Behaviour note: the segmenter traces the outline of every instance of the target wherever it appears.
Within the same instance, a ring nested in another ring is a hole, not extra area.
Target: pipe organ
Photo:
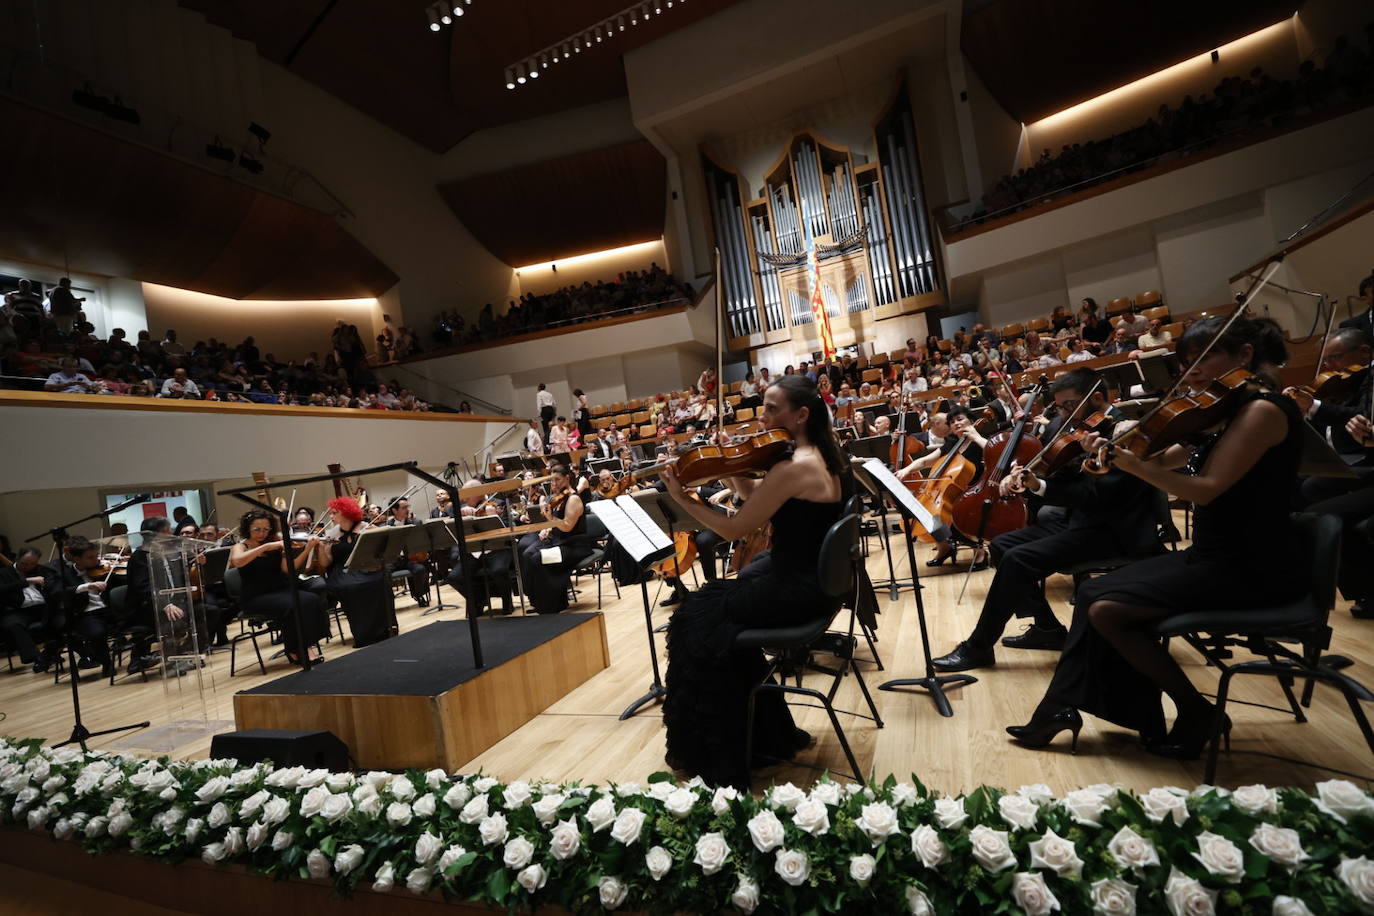
[[[905,87],[874,129],[875,161],[828,143],[808,130],[795,135],[763,176],[763,186],[752,200],[744,178],[703,154],[703,164],[716,240],[721,253],[722,294],[730,349],[739,350],[787,341],[815,342],[819,336],[813,324],[808,250],[815,249],[820,267],[821,290],[837,345],[845,345],[871,336],[873,323],[944,303],[936,246],[925,202],[914,121]]]

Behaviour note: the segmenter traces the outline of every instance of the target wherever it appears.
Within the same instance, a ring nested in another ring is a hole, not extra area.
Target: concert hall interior
[[[1239,913],[1374,909],[1374,795],[1374,578],[1374,248],[1374,8],[1360,0],[1091,3],[1079,0],[145,0],[0,3],[0,194],[0,651],[0,901],[36,914],[96,903],[132,913],[325,904],[309,883],[372,895],[377,913],[418,905],[390,883],[494,908],[973,912],[1009,900],[1026,913],[1184,910],[1189,892]],[[336,823],[300,811],[310,787],[236,775],[223,817],[196,808],[212,755],[285,763],[337,739],[344,745],[327,789],[350,806]],[[94,757],[61,756],[60,742],[139,772],[178,772],[181,796],[118,789],[134,825],[122,840],[70,783]],[[145,856],[247,865],[199,907],[119,873],[132,836]],[[594,799],[644,812],[674,871],[612,857]],[[1298,830],[1312,859],[1288,869],[1241,800],[1276,787],[1272,827]],[[310,843],[253,832],[256,790],[281,791]],[[1176,868],[1128,870],[1106,844],[1130,826]],[[421,855],[427,815],[394,787],[368,813],[387,770],[412,776],[444,845]],[[464,806],[482,776],[497,780],[510,824]],[[1074,840],[1087,872],[1046,867],[1049,827]],[[1211,829],[1245,847],[1241,872],[1213,869]],[[44,832],[108,855],[78,875]],[[536,819],[510,786],[562,786]],[[302,891],[247,886],[249,871],[308,879]],[[699,807],[677,813],[662,778],[680,781]],[[188,837],[159,804],[211,822]],[[1110,824],[1068,817],[1091,796]],[[568,784],[646,787],[587,797]],[[730,845],[730,865],[712,867],[711,836]],[[1005,862],[985,827],[1012,832]]]

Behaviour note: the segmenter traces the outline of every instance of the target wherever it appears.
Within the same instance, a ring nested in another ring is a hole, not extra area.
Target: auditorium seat
[[[646,410],[639,410],[632,415],[631,422],[636,425],[646,424],[650,419],[650,413]]]
[[[862,371],[861,379],[863,382],[880,383],[882,374],[880,369],[874,368],[869,368]]]
[[[753,419],[755,415],[755,409],[752,407],[737,410],[736,415],[737,421],[748,421]]]
[[[890,362],[901,363],[903,360],[905,349],[892,351],[888,355]]]
[[[941,339],[938,344],[940,351],[947,354],[953,351],[953,342],[949,339]]]
[[[738,394],[731,394],[725,397],[726,403],[733,407],[737,407],[742,400],[742,396]]]
[[[646,424],[638,427],[638,437],[642,439],[651,439],[657,436],[657,427],[652,424]]]
[[[1153,319],[1158,318],[1163,322],[1167,322],[1169,318],[1169,311],[1167,306],[1154,306],[1154,307],[1142,309],[1141,314],[1147,319]]]
[[[1177,341],[1184,331],[1184,323],[1180,321],[1170,323],[1162,326],[1162,330],[1169,332],[1174,340]]]
[[[626,404],[623,402],[615,402],[609,406],[610,412],[614,414],[618,414],[622,412],[626,409]]]
[[[603,416],[593,420],[593,427],[598,430],[604,430],[608,428],[613,421],[613,418],[608,416]]]
[[[1023,336],[1025,331],[1024,325],[1020,323],[1013,323],[1003,327],[1000,332],[1001,339],[1014,339]]]
[[[1041,317],[1032,319],[1026,323],[1026,331],[1040,333],[1048,331],[1051,325],[1049,319],[1044,317]]]
[[[1138,310],[1160,306],[1162,305],[1162,294],[1156,290],[1149,290],[1138,295],[1135,300],[1135,305]]]
[[[855,368],[860,371],[861,371],[869,367],[869,359],[865,356],[859,356],[855,361]]]
[[[1113,317],[1122,314],[1131,310],[1132,304],[1130,299],[1125,297],[1118,297],[1109,301],[1107,305],[1107,317]]]

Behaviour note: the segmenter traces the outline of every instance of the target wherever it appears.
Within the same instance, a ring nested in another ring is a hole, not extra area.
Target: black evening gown
[[[389,579],[382,569],[366,572],[346,570],[346,563],[354,548],[358,535],[353,532],[346,532],[334,543],[330,545],[331,559],[326,578],[327,592],[337,599],[348,621],[355,649],[386,639],[396,634],[398,630]]]
[[[282,554],[269,551],[239,568],[241,580],[240,604],[245,614],[273,618],[281,630],[286,651],[301,659],[303,647],[313,645],[328,633],[327,621],[319,598],[302,585],[298,590],[300,606],[300,629],[297,633],[294,609],[287,572],[282,569]]]
[[[1193,542],[1189,548],[1142,560],[1098,578],[1087,580],[1079,588],[1069,635],[1041,708],[1051,711],[1067,705],[1147,735],[1160,733],[1164,724],[1160,689],[1136,670],[1090,625],[1087,611],[1094,602],[1105,600],[1182,612],[1259,608],[1297,599],[1309,586],[1311,571],[1292,567],[1298,544],[1290,516],[1289,499],[1299,467],[1303,419],[1290,398],[1257,392],[1254,396],[1278,405],[1288,417],[1289,433],[1284,440],[1266,451],[1247,473],[1216,500],[1194,509]],[[1194,454],[1189,466],[1200,468],[1218,437],[1213,437]]]
[[[793,498],[784,503],[774,515],[771,555],[762,556],[733,579],[711,580],[687,597],[671,619],[668,632],[667,694],[663,708],[669,765],[699,775],[710,784],[748,787],[750,774],[743,757],[749,691],[762,680],[768,666],[760,649],[739,650],[734,647],[735,636],[746,628],[795,626],[836,613],[841,602],[822,593],[817,574],[820,547],[829,528],[842,516],[844,495],[839,501],[822,503]],[[781,694],[766,691],[756,699],[754,745],[756,754],[784,759],[799,750],[798,733]]]
[[[584,510],[573,530],[567,533],[554,528],[548,540],[543,540],[536,534],[527,535],[519,541],[519,558],[523,587],[536,613],[558,613],[567,609],[568,593],[572,568],[595,550],[587,531],[587,513],[584,503]],[[542,563],[541,550],[557,546],[563,554],[559,563],[546,565]],[[566,509],[566,502],[562,509],[554,513],[554,517],[561,519]]]

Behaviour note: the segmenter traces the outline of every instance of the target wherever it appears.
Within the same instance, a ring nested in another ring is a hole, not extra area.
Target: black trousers
[[[501,547],[474,557],[466,552],[452,551],[451,569],[445,581],[462,595],[468,604],[468,616],[480,616],[486,613],[493,597],[500,596],[503,600],[503,612],[508,613],[512,610],[512,570],[514,561],[511,549],[503,543]]]
[[[1343,527],[1340,565],[1338,582],[1341,593],[1348,600],[1357,601],[1369,598],[1374,591],[1374,560],[1368,540],[1356,529],[1360,523],[1374,516],[1374,480],[1367,477],[1358,479],[1322,478],[1312,477],[1304,480],[1301,486],[1301,499],[1305,512],[1334,515],[1341,519]]]
[[[542,431],[542,440],[544,444],[544,449],[547,454],[548,447],[549,427],[556,417],[556,407],[551,406],[547,406],[540,409],[540,419]]]
[[[409,571],[411,576],[406,580],[412,598],[417,601],[428,596],[429,582],[429,575],[428,566],[424,563],[402,558],[393,563],[390,568],[393,571]]]
[[[0,629],[9,644],[25,664],[30,664],[38,660],[38,650],[29,628],[30,624],[41,622],[43,605],[36,605],[29,608],[19,608],[7,611],[0,615]]]
[[[1070,528],[1058,515],[1051,515],[1033,525],[997,537],[990,543],[990,557],[996,571],[978,621],[968,641],[980,650],[994,647],[1012,616],[1031,617],[1037,627],[1054,628],[1062,626],[1045,597],[1041,582],[1057,569],[1067,565],[1123,555],[1124,549],[1108,528]]]
[[[106,608],[79,613],[71,623],[70,628],[72,647],[80,657],[93,659],[104,665],[110,662],[107,639],[108,628]],[[65,633],[67,624],[65,611],[57,610],[49,616],[46,627],[50,632]]]
[[[593,547],[586,537],[579,535],[564,540],[557,533],[546,542],[536,534],[527,535],[520,540],[520,553],[521,575],[526,595],[536,613],[559,613],[568,607],[568,591],[573,565],[591,554]],[[542,563],[541,550],[556,546],[562,549],[562,560],[556,564],[546,565]]]

